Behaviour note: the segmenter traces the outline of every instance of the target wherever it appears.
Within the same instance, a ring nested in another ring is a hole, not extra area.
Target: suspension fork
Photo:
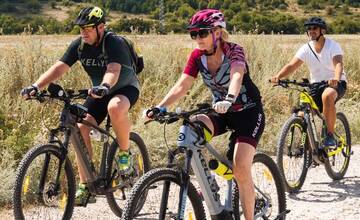
[[[50,158],[50,154],[48,153],[46,153],[45,158],[44,164],[42,168],[41,175],[40,174],[39,190],[38,195],[41,202],[41,200],[43,194],[45,183],[46,178],[48,171],[49,164]]]
[[[191,150],[187,150],[186,153],[186,157],[183,169],[181,175],[182,183],[181,181],[182,185],[180,188],[179,198],[178,217],[177,219],[179,220],[183,220],[184,218],[186,205],[186,201],[190,179],[189,173],[191,165],[191,160],[193,153]]]
[[[168,203],[169,194],[170,186],[170,181],[165,181],[161,198],[161,201],[159,215],[159,219],[165,219],[167,205]],[[184,151],[179,148],[174,149],[176,150],[170,151],[169,150],[168,157],[168,163],[167,167],[171,168],[172,167],[175,160],[175,156],[178,154],[183,152]]]
[[[57,192],[59,188],[60,184],[59,185],[61,173],[62,167],[66,157],[67,153],[67,148],[69,141],[70,132],[69,130],[65,130],[65,135],[64,146],[60,141],[55,139],[55,135],[61,130],[64,128],[61,128],[52,130],[49,138],[49,143],[55,143],[59,145],[61,154],[59,159],[60,159],[56,177],[55,182],[55,192]],[[40,177],[39,186],[39,196],[42,196],[44,189],[47,173],[48,175],[48,170],[51,157],[51,153],[46,153],[45,158]]]

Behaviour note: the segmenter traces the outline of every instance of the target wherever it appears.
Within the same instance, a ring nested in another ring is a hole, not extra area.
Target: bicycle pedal
[[[313,168],[315,168],[320,165],[320,164],[314,161],[313,161],[310,167]]]
[[[286,209],[286,210],[282,212],[278,215],[276,217],[274,220],[279,220],[283,218],[281,217],[283,217],[292,211],[288,209]]]

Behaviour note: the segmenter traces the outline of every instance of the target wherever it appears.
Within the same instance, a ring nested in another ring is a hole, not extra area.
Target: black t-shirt
[[[121,64],[121,70],[119,79],[115,86],[113,86],[110,92],[112,92],[118,89],[126,86],[131,85],[139,89],[139,83],[135,71],[133,70],[129,50],[125,42],[119,37],[114,34],[110,33],[105,37],[105,55],[102,48],[104,37],[98,46],[90,45],[84,42],[82,49],[80,49],[81,41],[81,36],[72,42],[60,60],[70,66],[72,66],[75,62],[79,60],[87,73],[91,79],[93,85],[95,86],[99,85],[102,81],[107,68],[107,64],[113,62]],[[105,59],[104,55],[107,57]]]

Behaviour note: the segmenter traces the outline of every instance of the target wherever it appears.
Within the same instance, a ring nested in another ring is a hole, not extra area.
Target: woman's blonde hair
[[[221,33],[221,41],[224,42],[228,42],[229,34],[227,30],[225,28],[217,27],[215,30],[217,31],[218,29]]]
[[[228,32],[225,28],[222,28],[220,29],[221,33],[221,37],[222,41],[227,42],[229,37],[229,33]]]

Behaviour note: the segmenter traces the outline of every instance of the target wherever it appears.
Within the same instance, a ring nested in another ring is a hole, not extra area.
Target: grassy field
[[[19,95],[21,88],[30,84],[62,55],[66,47],[76,36],[0,36],[0,137],[0,178],[2,182],[0,189],[0,204],[6,203],[10,197],[9,191],[13,184],[14,168],[25,152],[35,144],[45,142],[48,134],[48,129],[54,127],[58,121],[60,107],[56,103],[40,104],[36,102],[27,102],[21,99]],[[139,77],[142,83],[141,98],[131,112],[131,116],[133,123],[133,130],[140,134],[149,148],[151,159],[155,162],[163,162],[165,149],[162,125],[154,123],[144,126],[140,116],[143,110],[158,103],[175,82],[182,72],[188,56],[195,44],[187,35],[168,35],[164,36],[146,35],[138,36],[132,35],[128,37],[135,41],[143,53],[146,67]],[[292,105],[295,104],[296,95],[287,90],[272,87],[267,81],[274,74],[293,56],[301,44],[307,41],[306,36],[256,35],[239,35],[231,37],[231,41],[241,44],[244,48],[249,62],[252,78],[261,90],[266,116],[266,128],[258,149],[267,152],[273,152],[275,148],[280,129],[285,120],[290,114]],[[349,82],[346,96],[338,104],[338,110],[344,111],[350,121],[353,143],[360,143],[360,56],[358,52],[360,48],[360,36],[347,36],[329,36],[339,42],[345,52],[345,68]],[[176,105],[184,109],[190,109],[194,104],[210,100],[210,93],[204,86],[200,78],[182,101]],[[63,87],[76,89],[89,88],[90,82],[80,66],[76,64],[68,74],[59,82]],[[179,124],[174,124],[166,127],[168,144],[174,146]],[[228,135],[213,139],[214,144],[223,150],[226,148]],[[299,78],[308,76],[307,69],[303,66],[292,78]]]

